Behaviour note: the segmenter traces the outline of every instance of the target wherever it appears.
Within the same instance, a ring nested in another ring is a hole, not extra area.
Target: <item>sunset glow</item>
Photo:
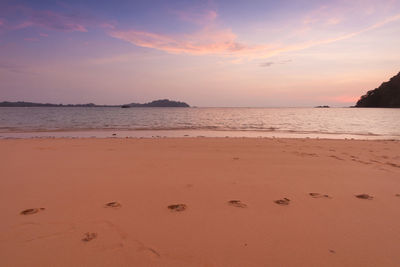
[[[312,1],[176,1],[6,1],[0,1],[0,91],[2,100],[14,101],[21,100],[37,102],[119,104],[165,98],[181,100],[196,106],[253,106],[258,107],[331,105],[336,106],[350,106],[368,90],[374,89],[399,71],[400,53],[400,0]]]

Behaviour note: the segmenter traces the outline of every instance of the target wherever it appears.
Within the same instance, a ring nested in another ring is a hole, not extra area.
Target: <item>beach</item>
[[[0,225],[0,266],[400,266],[400,141],[378,140],[351,140],[268,138],[191,138],[62,138],[0,139],[1,156],[0,203],[2,218]]]

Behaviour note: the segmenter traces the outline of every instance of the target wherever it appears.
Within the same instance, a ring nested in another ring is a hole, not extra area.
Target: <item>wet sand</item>
[[[0,266],[399,266],[400,259],[400,141],[386,141],[242,138],[166,138],[162,139],[30,139],[0,140],[0,206],[2,214],[0,222]]]

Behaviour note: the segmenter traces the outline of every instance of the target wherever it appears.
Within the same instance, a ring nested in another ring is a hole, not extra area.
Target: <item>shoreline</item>
[[[0,139],[2,178],[0,182],[0,207],[3,211],[0,226],[0,264],[7,266],[258,266],[396,266],[400,260],[398,249],[400,215],[398,209],[400,195],[400,141],[391,141],[261,138],[77,138],[48,138],[44,139]]]
[[[41,131],[0,131],[0,139],[49,138],[121,138],[191,138],[195,137],[218,138],[280,138],[289,139],[293,138],[298,139],[321,139],[344,140],[352,139],[357,140],[400,140],[400,136],[392,135],[364,134],[327,133],[305,132],[266,131],[234,130],[148,130],[144,129],[136,130],[120,130],[116,129],[90,130],[72,130],[59,130],[49,131],[45,130]]]

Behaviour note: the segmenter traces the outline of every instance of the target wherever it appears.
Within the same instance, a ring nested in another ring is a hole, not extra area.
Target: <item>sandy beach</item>
[[[0,140],[1,155],[0,204],[2,214],[0,224],[0,266],[400,266],[400,141],[323,140],[318,139],[230,138],[90,139],[14,139]]]

